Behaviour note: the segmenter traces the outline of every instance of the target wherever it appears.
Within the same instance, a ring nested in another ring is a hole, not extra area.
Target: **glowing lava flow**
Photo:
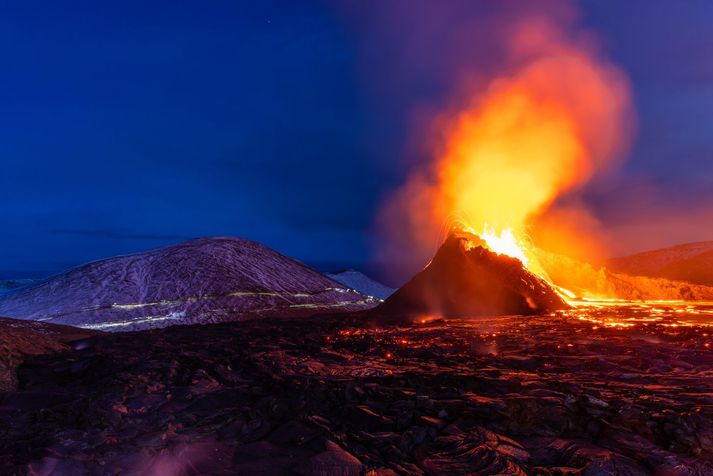
[[[512,229],[508,228],[498,232],[492,227],[488,225],[484,226],[482,231],[478,232],[470,226],[461,223],[456,226],[461,228],[468,233],[475,235],[484,241],[488,249],[498,254],[507,256],[518,259],[526,269],[548,282],[552,287],[559,288],[549,278],[547,274],[541,266],[532,252],[524,239],[518,239]],[[573,294],[568,292],[564,293],[569,297],[573,297]]]
[[[554,283],[547,274],[534,256],[531,258],[527,256],[532,254],[524,240],[518,240],[511,229],[507,229],[503,230],[499,233],[495,232],[493,228],[486,225],[483,232],[478,233],[473,228],[466,225],[461,224],[459,225],[464,231],[477,236],[484,241],[487,248],[496,253],[518,259],[523,265],[528,270],[548,283],[564,300],[573,305],[577,305],[580,302],[575,293]]]
[[[529,261],[521,245],[515,237],[511,229],[502,230],[498,235],[492,228],[486,226],[484,231],[478,235],[486,242],[486,244],[491,250],[499,254],[502,254],[519,259],[527,269]]]

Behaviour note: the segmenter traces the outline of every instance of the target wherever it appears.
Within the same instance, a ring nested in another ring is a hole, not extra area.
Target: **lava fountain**
[[[432,230],[441,228],[444,223],[464,229],[481,237],[492,251],[519,259],[531,272],[547,279],[547,274],[539,264],[529,234],[538,217],[555,205],[560,198],[574,194],[597,175],[609,169],[625,151],[633,118],[628,82],[623,72],[600,54],[590,41],[583,41],[548,20],[538,17],[519,22],[508,37],[508,66],[490,80],[486,88],[470,91],[469,98],[453,110],[447,111],[436,121],[440,126],[441,146],[436,150],[429,171],[415,171],[401,191],[399,203],[405,202],[410,223]]]
[[[553,26],[539,21],[521,25],[512,40],[511,50],[520,60],[519,68],[509,74],[494,78],[483,95],[475,93],[471,103],[457,114],[445,133],[445,146],[435,162],[436,176],[434,208],[436,216],[460,215],[462,222],[485,240],[494,251],[518,258],[534,273],[544,274],[530,248],[527,231],[532,219],[552,205],[559,197],[584,185],[597,173],[605,169],[621,152],[629,104],[628,84],[622,73],[611,64],[596,57],[591,51],[568,42]]]

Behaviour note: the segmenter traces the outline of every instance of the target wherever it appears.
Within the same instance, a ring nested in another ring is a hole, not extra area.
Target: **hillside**
[[[327,276],[363,294],[384,300],[396,290],[386,286],[374,280],[362,273],[352,269],[334,273],[328,273]]]
[[[615,298],[631,300],[675,300],[708,301],[713,300],[713,286],[689,282],[681,280],[615,272],[606,267],[599,267],[561,255],[537,249],[537,259],[552,281],[577,295],[592,298]]]
[[[708,286],[713,286],[713,241],[708,241],[679,245],[640,253],[628,256],[610,259],[606,265],[610,270],[628,275],[670,279]]]
[[[202,238],[161,249],[93,262],[0,297],[0,315],[21,319],[31,319],[111,331],[135,330],[181,324],[216,322],[260,316],[305,315],[332,310],[356,310],[375,305],[374,301],[298,262],[253,241],[235,238]]]

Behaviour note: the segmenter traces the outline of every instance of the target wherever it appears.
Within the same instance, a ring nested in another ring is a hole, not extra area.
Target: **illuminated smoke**
[[[433,246],[433,239],[452,223],[464,224],[478,234],[487,235],[507,253],[517,257],[524,253],[532,270],[538,272],[536,261],[530,254],[530,235],[542,236],[548,247],[568,251],[592,247],[576,234],[579,218],[591,228],[591,218],[583,207],[569,205],[567,213],[555,213],[559,198],[574,194],[594,177],[615,165],[626,150],[631,135],[633,119],[628,82],[624,74],[598,51],[590,36],[584,35],[567,21],[559,23],[544,15],[531,12],[507,24],[499,38],[505,57],[498,70],[463,94],[460,88],[457,103],[436,115],[433,122],[438,139],[430,152],[432,159],[428,166],[414,169],[404,186],[387,201],[381,222],[398,242],[409,243],[412,249]],[[509,236],[513,240],[502,245]]]

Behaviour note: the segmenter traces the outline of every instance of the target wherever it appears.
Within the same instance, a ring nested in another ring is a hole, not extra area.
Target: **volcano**
[[[548,283],[525,268],[520,260],[490,251],[478,237],[470,234],[451,234],[439,249],[430,263],[373,311],[388,316],[405,316],[414,317],[432,315],[443,317],[460,317],[494,315],[531,315],[569,308],[567,304]]]
[[[298,262],[256,242],[239,238],[219,237],[196,239],[165,248],[93,262],[14,291],[0,297],[0,316],[41,321],[109,331],[129,331],[183,324],[202,324],[257,317],[309,315],[327,311],[358,310],[374,306],[377,301],[347,287]]]

